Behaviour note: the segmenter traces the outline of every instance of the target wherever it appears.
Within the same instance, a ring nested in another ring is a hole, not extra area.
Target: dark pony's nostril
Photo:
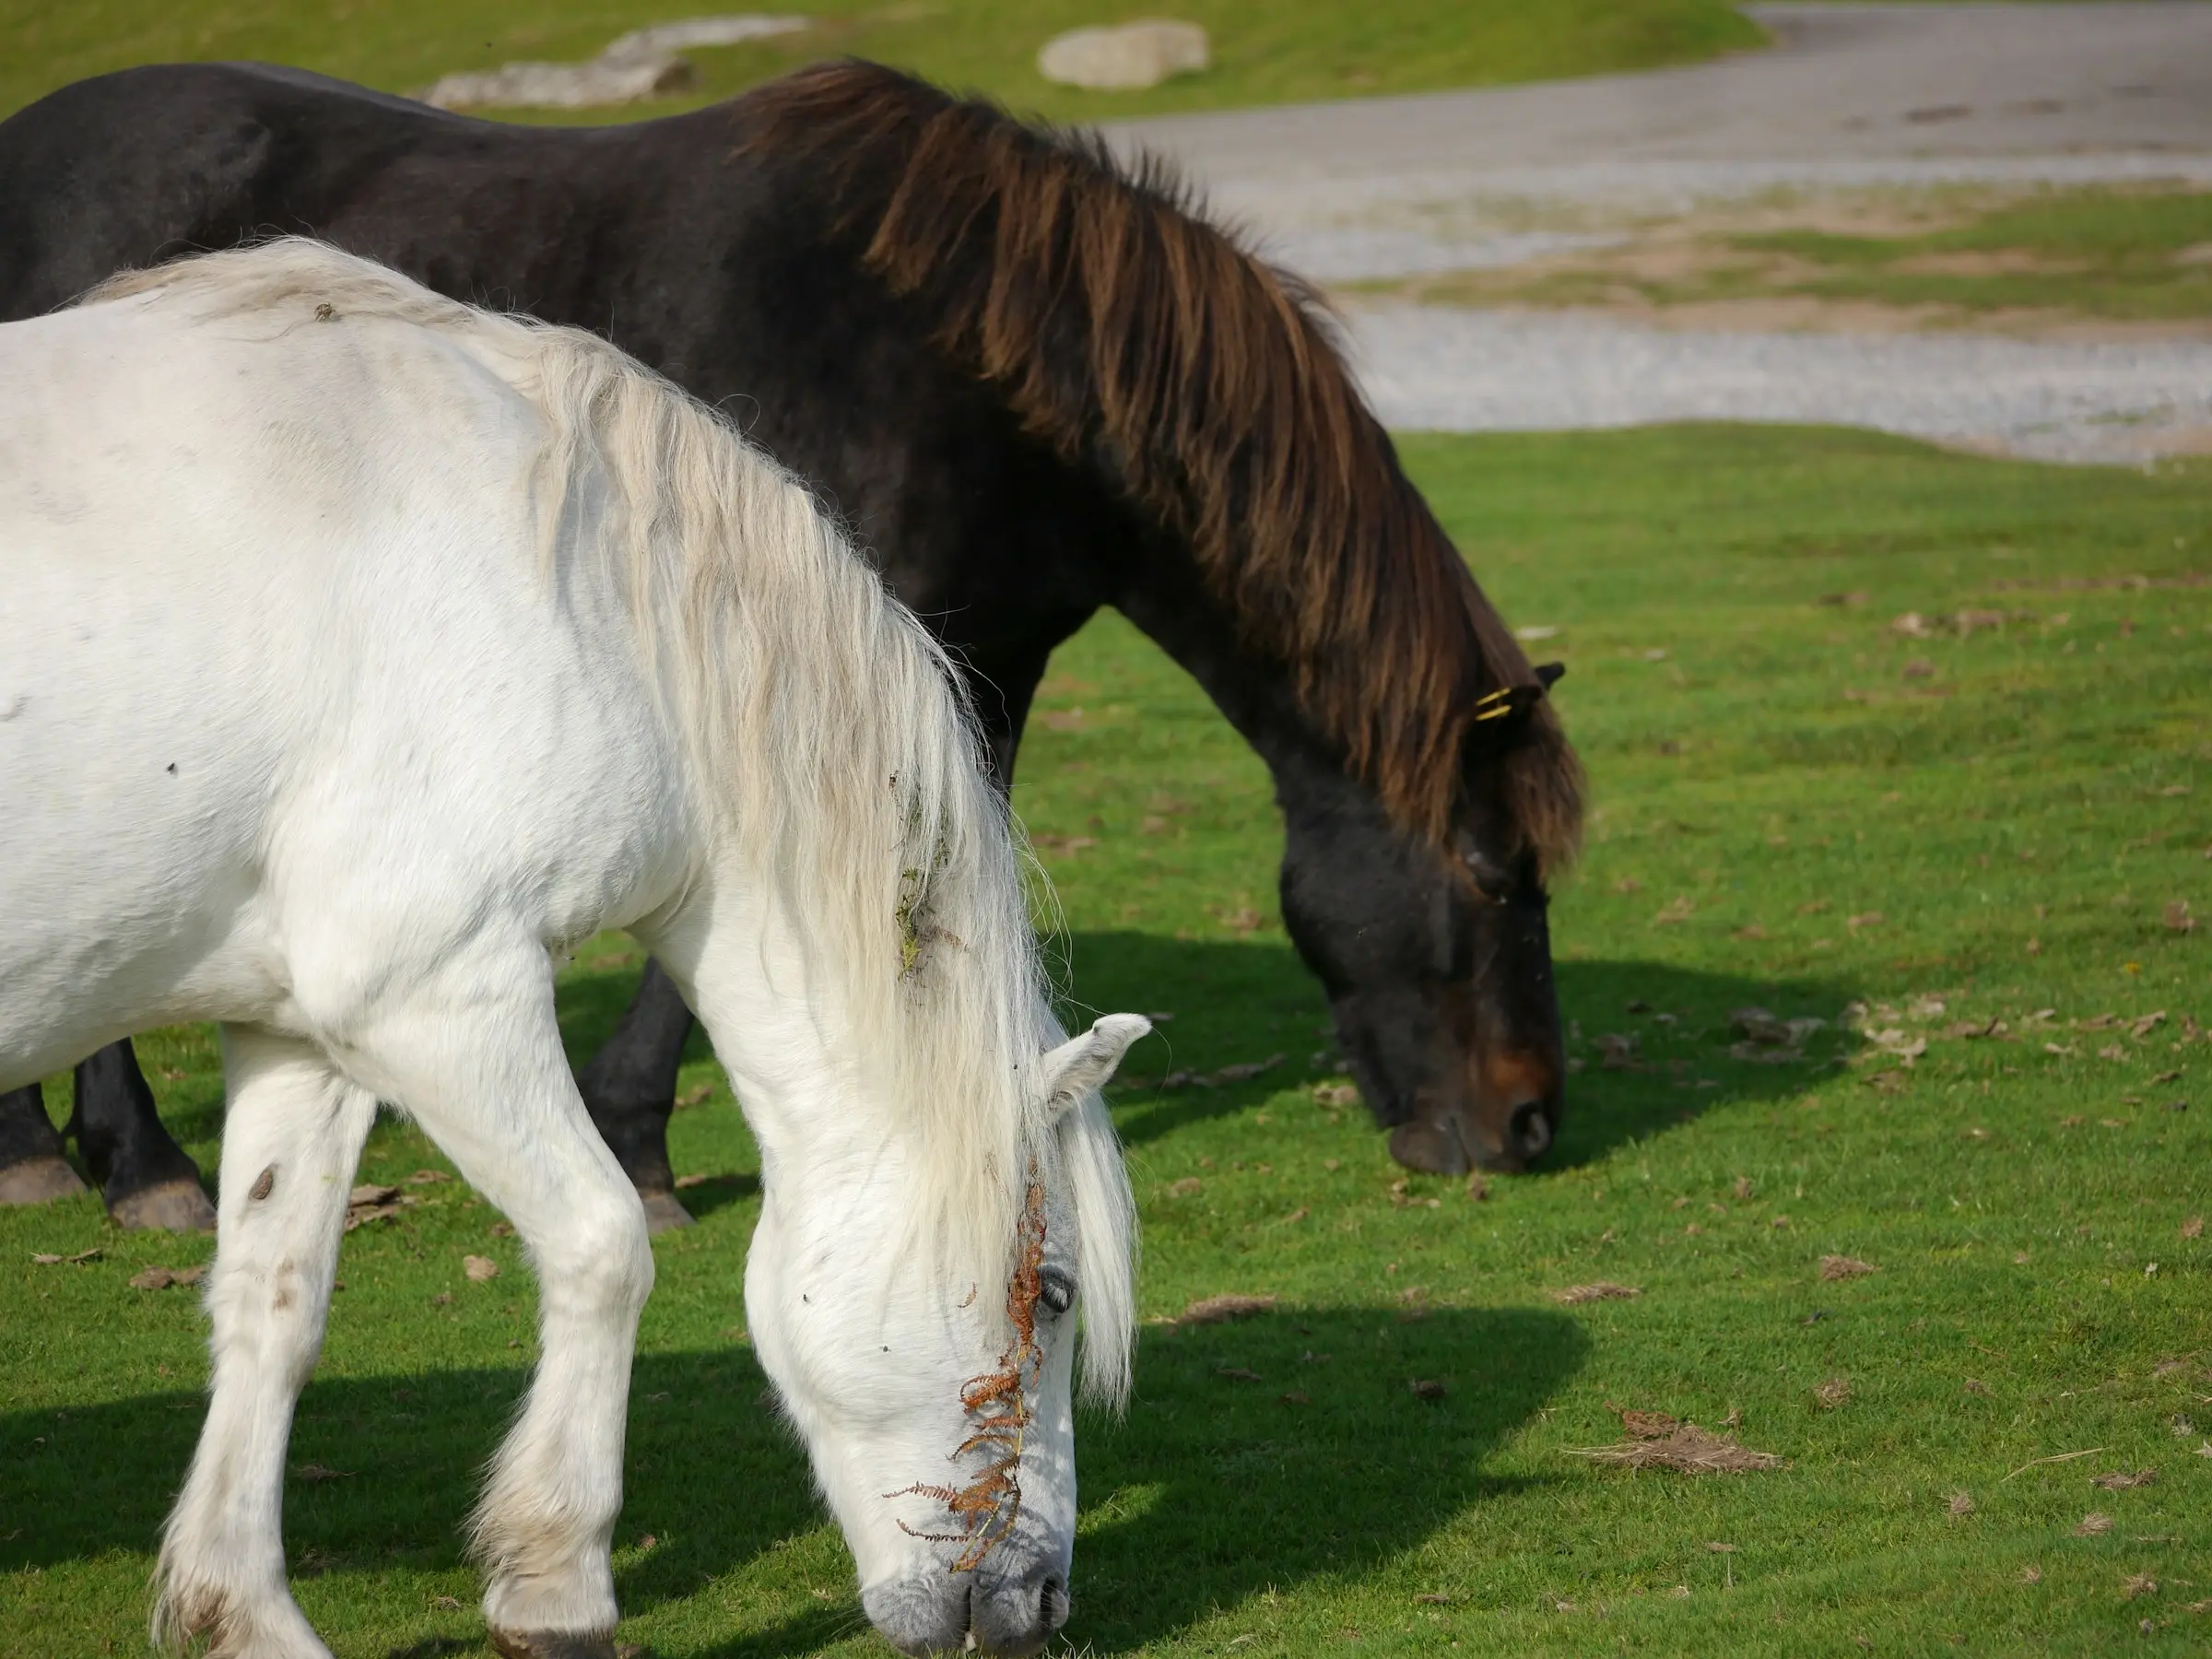
[[[1553,1134],[1550,1119],[1541,1105],[1535,1102],[1526,1102],[1513,1110],[1509,1121],[1509,1134],[1512,1146],[1523,1157],[1533,1159],[1547,1149],[1552,1141]]]

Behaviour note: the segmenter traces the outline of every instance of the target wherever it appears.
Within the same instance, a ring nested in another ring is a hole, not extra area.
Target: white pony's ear
[[[1045,1087],[1047,1123],[1055,1122],[1085,1096],[1103,1086],[1112,1077],[1130,1045],[1152,1030],[1150,1020],[1132,1013],[1102,1016],[1090,1030],[1047,1053],[1040,1063]]]

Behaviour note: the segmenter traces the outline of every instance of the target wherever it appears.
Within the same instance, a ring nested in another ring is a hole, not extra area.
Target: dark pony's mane
[[[806,69],[746,96],[747,151],[804,161],[829,193],[840,229],[865,239],[865,261],[891,288],[935,318],[935,345],[955,361],[1000,386],[1026,428],[1070,462],[1098,467],[1142,511],[1189,541],[1207,587],[1230,611],[1248,648],[1288,665],[1303,712],[1406,830],[1439,844],[1447,837],[1469,759],[1503,767],[1511,809],[1544,866],[1557,868],[1571,858],[1581,830],[1580,767],[1548,703],[1540,700],[1500,751],[1477,735],[1477,700],[1500,688],[1537,685],[1528,662],[1399,464],[1391,442],[1345,371],[1317,295],[1255,257],[1201,215],[1191,189],[1157,157],[1124,169],[1095,135],[1033,128],[983,101],[961,100],[879,65],[847,61]]]

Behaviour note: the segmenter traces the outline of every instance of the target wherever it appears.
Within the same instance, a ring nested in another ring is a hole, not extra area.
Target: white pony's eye
[[[1056,1266],[1048,1265],[1040,1269],[1040,1300],[1054,1316],[1065,1314],[1075,1303],[1077,1288],[1073,1277]]]

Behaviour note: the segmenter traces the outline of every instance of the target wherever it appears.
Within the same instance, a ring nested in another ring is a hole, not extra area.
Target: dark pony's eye
[[[1054,1266],[1047,1265],[1040,1269],[1040,1300],[1054,1315],[1065,1315],[1075,1303],[1077,1288],[1075,1279],[1064,1270]]]
[[[1453,838],[1453,848],[1477,898],[1490,903],[1502,902],[1509,896],[1512,883],[1511,874],[1485,854],[1473,836],[1462,831]]]

